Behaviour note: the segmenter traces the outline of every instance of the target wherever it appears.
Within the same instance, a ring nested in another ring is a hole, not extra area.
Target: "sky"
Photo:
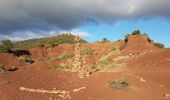
[[[83,38],[90,42],[98,41],[104,38],[108,38],[109,40],[114,41],[119,39],[123,39],[125,34],[129,34],[134,30],[139,30],[143,33],[147,33],[155,42],[159,42],[165,44],[166,47],[170,47],[170,10],[169,12],[170,6],[170,0],[47,0],[0,0],[0,40],[6,39],[10,39],[14,41],[17,41],[34,38],[39,38],[52,36],[60,34],[64,32],[69,32],[80,35]]]

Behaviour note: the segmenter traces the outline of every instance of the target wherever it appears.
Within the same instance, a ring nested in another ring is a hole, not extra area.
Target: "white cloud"
[[[41,37],[46,35],[42,33],[44,32],[51,32],[51,34],[53,34],[58,31],[66,30],[69,31],[77,28],[78,27],[88,23],[89,22],[94,22],[112,24],[123,20],[136,19],[142,19],[160,17],[170,20],[170,11],[169,13],[170,5],[170,0],[47,0],[0,0],[0,34],[2,38],[2,34],[11,37],[17,32],[21,32],[14,35],[16,35],[22,37],[22,36],[18,34],[22,34],[26,35],[25,31],[28,31],[27,35],[32,34],[28,37],[32,36],[32,38],[37,37],[38,34]],[[85,32],[77,31],[79,32],[74,32],[77,33],[82,34],[83,37],[89,34]],[[43,34],[42,35],[36,32],[37,30],[41,33]]]
[[[83,38],[93,37],[91,36],[93,35],[85,31],[78,29],[74,29],[70,31],[61,31],[60,34],[65,33],[70,33],[74,35],[78,35]]]

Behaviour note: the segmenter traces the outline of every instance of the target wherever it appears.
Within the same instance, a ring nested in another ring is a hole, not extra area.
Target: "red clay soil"
[[[49,49],[49,53],[48,56],[53,57],[59,56],[61,54],[65,52],[72,52],[73,54],[74,50],[74,46],[75,48],[74,44],[61,44],[59,45],[54,48],[50,50]]]
[[[152,80],[154,83],[162,85],[167,88],[170,89],[170,50],[161,50],[163,51],[159,51],[149,52],[143,55],[137,57],[133,59],[127,63],[127,70],[131,70],[132,72],[142,76],[149,80]]]
[[[13,72],[0,72],[0,100],[170,100],[170,96],[168,96],[170,93],[170,50],[160,50],[156,48],[150,43],[146,42],[146,38],[144,37],[132,36],[128,41],[127,46],[124,51],[132,51],[135,49],[139,51],[145,50],[145,52],[139,55],[136,55],[126,61],[126,66],[122,70],[110,72],[97,72],[90,75],[90,77],[80,79],[77,74],[78,73],[60,71],[52,70],[48,70],[47,67],[54,64],[64,63],[67,64],[70,62],[66,61],[53,61],[45,62],[30,64],[23,66],[18,70]],[[98,58],[106,53],[110,52],[112,48],[116,44],[112,43],[108,43],[104,44],[100,43],[92,43],[90,44],[82,44],[82,49],[90,47],[94,51],[94,55],[87,56],[86,60],[89,64],[93,64]],[[74,52],[74,45],[64,44],[65,45],[60,45],[52,49],[46,48],[48,49],[42,48],[35,48],[31,50],[32,57],[38,58],[39,57],[44,57],[39,50],[45,51],[45,57],[56,56],[60,55],[64,52]],[[27,91],[22,91],[18,89],[21,87],[32,89],[53,90],[60,90],[69,91],[71,99],[61,99],[58,94],[38,93]],[[129,89],[125,91],[123,90],[118,90],[111,87],[109,83],[118,79],[122,79],[122,78],[126,79],[130,85]],[[16,58],[7,54],[0,54],[0,61],[6,64],[17,64]],[[78,89],[84,87],[85,88],[73,93],[73,90]],[[133,42],[137,40],[141,42]],[[139,45],[139,49],[135,48]]]
[[[52,100],[57,100],[60,98],[56,95],[52,94],[40,93],[36,93],[25,91],[21,91],[20,92],[19,87],[23,87],[36,89],[55,90],[61,90],[70,91],[70,94],[71,100],[114,100],[147,100],[168,100],[164,97],[164,93],[169,93],[170,91],[170,90],[164,87],[159,86],[158,84],[154,83],[151,81],[141,82],[138,78],[122,73],[96,73],[92,75],[88,78],[81,79],[77,77],[76,73],[67,72],[51,71],[42,68],[42,67],[38,69],[36,68],[28,67],[28,68],[16,71],[15,73],[11,73],[1,74],[0,76],[0,80],[1,84],[0,85],[1,89],[0,96],[1,94],[0,100],[50,100],[52,97]],[[128,80],[131,85],[129,90],[126,91],[113,89],[107,84],[111,81],[122,78],[123,77]],[[75,89],[81,88],[79,87],[86,87],[86,89],[81,90],[78,92],[71,92]],[[65,99],[68,100],[70,99]]]
[[[36,47],[29,50],[29,51],[31,54],[31,58],[37,58],[52,57],[56,57],[65,52],[72,52],[73,54],[74,49],[74,45],[72,44],[61,44],[57,46],[56,46],[53,48],[48,46],[46,47]]]
[[[133,53],[136,54],[137,53],[141,53],[147,51],[159,50],[160,49],[155,46],[154,45],[149,39],[147,36],[141,35],[132,35],[128,37],[124,45],[125,47],[122,51],[122,53],[127,53],[125,54],[129,53]]]
[[[17,57],[13,56],[12,54],[4,53],[0,53],[0,64],[4,65],[6,68],[15,67],[19,66],[20,65],[17,61]]]
[[[42,58],[47,57],[48,54],[47,47],[36,47],[29,50],[29,51],[31,55],[31,58]]]
[[[170,94],[170,88],[169,86],[170,82],[170,66],[169,68],[170,63],[169,58],[170,60],[170,53],[169,49],[164,51],[160,51],[148,53],[137,57],[130,60],[127,64],[127,66],[124,70],[117,72],[93,73],[89,78],[79,79],[76,73],[69,72],[55,71],[51,71],[46,68],[49,62],[37,63],[30,65],[28,65],[14,72],[0,73],[0,100],[57,100],[61,99],[58,95],[54,94],[41,93],[37,93],[19,90],[19,87],[24,87],[33,89],[56,90],[62,90],[69,91],[70,93],[71,100],[114,100],[169,100],[169,98],[165,98],[165,94]],[[127,79],[130,84],[130,89],[126,91],[114,89],[110,87],[108,83],[117,79],[121,79],[122,78]],[[82,87],[87,87],[77,92],[72,91]],[[141,81],[141,77],[144,81]],[[65,99],[68,100],[70,99]]]

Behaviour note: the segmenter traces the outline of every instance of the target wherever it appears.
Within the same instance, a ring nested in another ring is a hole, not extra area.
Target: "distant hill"
[[[135,53],[133,54],[145,51],[149,51],[158,50],[165,48],[165,46],[163,44],[154,42],[153,40],[149,38],[149,36],[145,33],[141,34],[139,30],[136,30],[134,31],[130,34],[125,35],[125,37],[124,44],[120,47],[120,51],[121,50],[125,53]]]
[[[14,43],[14,50],[26,50],[30,49],[34,47],[41,46],[47,46],[45,45],[53,46],[64,43],[73,44],[74,44],[74,42],[75,36],[71,34],[67,33],[69,34],[63,34],[52,37],[45,38],[33,39],[32,39],[21,41]],[[87,43],[87,41],[82,39],[82,41],[81,39],[82,43]]]

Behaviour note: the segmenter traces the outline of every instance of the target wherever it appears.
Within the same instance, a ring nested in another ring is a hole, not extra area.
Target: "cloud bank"
[[[47,0],[0,0],[0,37],[11,36],[17,35],[23,37],[20,35],[26,36],[29,34],[34,34],[35,37],[38,33],[41,37],[41,35],[47,35],[48,32],[55,31],[55,32],[60,31],[66,30],[67,31],[75,29],[80,26],[90,23],[100,23],[113,24],[120,21],[124,20],[135,19],[151,19],[156,17],[160,17],[164,18],[168,20],[170,19],[170,11],[169,13],[170,5],[170,0]]]

